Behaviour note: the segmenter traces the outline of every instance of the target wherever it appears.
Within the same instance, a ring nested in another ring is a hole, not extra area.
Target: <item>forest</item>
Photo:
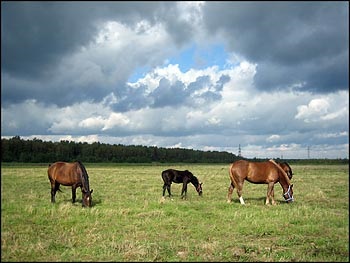
[[[15,136],[9,139],[1,138],[1,162],[43,163],[51,163],[57,161],[63,161],[70,162],[78,160],[90,163],[185,163],[230,163],[240,159],[247,159],[228,152],[210,151],[204,151],[180,148],[165,148],[154,146],[108,144],[97,142],[91,143],[62,140],[59,142],[43,141],[40,139],[24,140],[19,136]],[[307,164],[349,164],[349,159],[294,159],[290,160],[282,160],[289,162]],[[253,158],[254,161],[262,161],[267,160]],[[283,161],[277,158],[276,161]]]
[[[31,140],[25,140],[17,136],[7,139],[1,138],[1,162],[47,163],[58,161],[72,161],[79,160],[83,162],[98,163],[149,163],[153,162],[170,163],[177,163],[181,162],[188,163],[227,163],[235,161],[239,158],[232,153],[213,151],[203,151],[179,148],[164,148],[153,146],[131,145],[113,145],[97,142],[92,143],[61,140],[60,142],[43,141],[39,139],[35,138]]]

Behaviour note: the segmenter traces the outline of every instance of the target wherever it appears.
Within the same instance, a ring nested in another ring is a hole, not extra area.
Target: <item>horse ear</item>
[[[93,190],[92,188],[90,191],[90,195],[93,191]]]
[[[200,182],[200,185],[204,184],[202,183],[204,182]]]

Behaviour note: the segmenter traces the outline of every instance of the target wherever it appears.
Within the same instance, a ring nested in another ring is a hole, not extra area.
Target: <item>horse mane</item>
[[[198,178],[194,175],[192,173],[190,180],[191,178],[191,183],[194,184],[198,185],[199,183],[199,182]]]
[[[284,166],[285,164],[291,171],[291,169],[290,165],[286,162],[283,162]]]
[[[90,191],[89,186],[89,180],[87,172],[84,165],[83,165],[81,161],[77,161],[82,171],[82,182],[84,191],[88,192]]]
[[[272,159],[268,160],[275,165],[284,176],[289,186],[290,184],[290,180],[288,176],[284,170]]]

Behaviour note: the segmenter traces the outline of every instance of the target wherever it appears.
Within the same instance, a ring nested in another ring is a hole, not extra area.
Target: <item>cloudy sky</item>
[[[25,139],[37,138],[54,141],[68,140],[116,144],[190,148],[194,149],[226,151],[238,154],[239,144],[243,157],[274,158],[349,158],[349,5],[347,1],[337,2],[216,2],[131,2],[13,2],[1,1],[1,134],[3,139],[18,135]]]

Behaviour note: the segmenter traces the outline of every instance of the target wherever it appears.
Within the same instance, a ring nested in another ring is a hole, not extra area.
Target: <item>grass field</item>
[[[276,206],[268,206],[264,204],[267,185],[244,184],[243,195],[246,205],[242,207],[234,191],[232,203],[228,204],[226,200],[229,183],[228,164],[207,165],[201,164],[155,165],[115,165],[85,164],[90,180],[90,188],[95,189],[92,195],[94,204],[93,208],[81,208],[81,191],[77,191],[77,203],[71,204],[71,188],[61,186],[63,193],[57,192],[55,205],[50,203],[50,185],[47,176],[47,166],[33,165],[12,165],[2,164],[1,171],[1,261],[215,261],[321,261],[336,262],[349,261],[349,165],[291,165],[295,175],[292,180],[295,202],[291,204],[284,203],[280,184],[275,185]],[[173,199],[161,200],[162,188],[161,171],[168,168],[187,169],[193,172],[203,183],[203,196],[199,197],[192,185],[188,185],[188,196],[186,200],[180,199],[181,185],[172,184]]]

